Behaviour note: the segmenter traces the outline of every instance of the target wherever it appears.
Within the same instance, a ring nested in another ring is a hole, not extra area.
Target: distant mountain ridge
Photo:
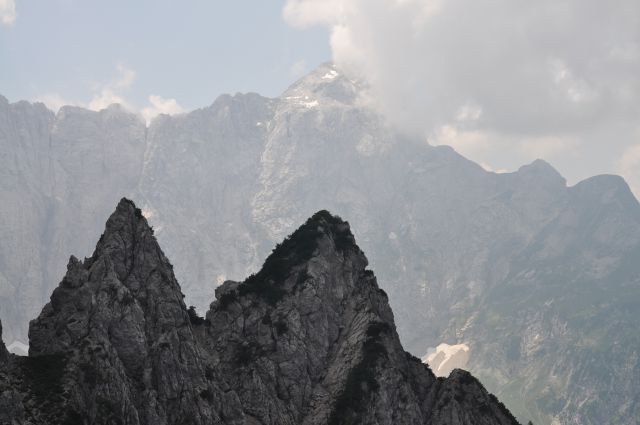
[[[256,271],[272,246],[318,210],[327,209],[354,222],[353,231],[367,254],[395,310],[399,333],[407,350],[419,356],[441,343],[469,345],[469,368],[526,423],[631,424],[640,415],[636,382],[640,382],[634,308],[640,301],[640,206],[621,177],[600,175],[571,186],[545,161],[536,161],[511,174],[492,174],[446,147],[433,147],[394,133],[377,114],[359,102],[360,86],[330,65],[323,65],[275,99],[249,94],[219,97],[211,106],[175,117],[160,116],[147,128],[141,119],[116,106],[100,112],[64,107],[56,116],[40,104],[0,102],[0,200],[0,312],[7,340],[26,339],[26,324],[56,284],[68,252],[89,252],[91,242],[86,235],[100,232],[100,220],[123,194],[136,198],[176,266],[176,274],[190,302],[202,310],[212,299],[216,287],[227,279],[240,278]]]
[[[362,251],[356,245],[347,223],[325,211],[317,213],[272,252],[260,271],[243,282],[226,282],[204,320],[186,307],[171,266],[158,245],[144,217],[132,202],[123,198],[110,218],[92,256],[82,262],[71,256],[66,275],[37,319],[30,322],[30,357],[9,356],[0,341],[0,422],[16,424],[114,424],[132,425],[191,424],[313,424],[518,425],[514,417],[468,373],[457,369],[448,379],[437,379],[426,366],[402,349],[385,292],[379,289]]]

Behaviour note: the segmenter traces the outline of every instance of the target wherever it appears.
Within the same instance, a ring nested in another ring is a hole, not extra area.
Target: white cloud
[[[136,108],[125,96],[126,92],[130,89],[134,82],[136,77],[135,71],[119,63],[116,67],[116,76],[111,80],[105,83],[97,83],[93,84],[93,94],[89,102],[82,102],[70,100],[57,93],[50,93],[39,96],[33,100],[44,103],[50,109],[56,112],[63,106],[70,105],[85,107],[94,111],[99,111],[107,108],[113,104],[119,104],[127,109],[131,111],[137,111],[148,125],[152,119],[161,114],[171,115],[186,112],[184,108],[178,104],[177,100],[172,98],[167,98],[157,95],[149,95],[148,100],[149,104],[141,109]]]
[[[506,169],[496,169],[485,163],[481,163],[483,162],[479,163],[480,166],[487,171],[499,174],[509,173],[510,171]]]
[[[640,3],[636,0],[618,0],[615,7],[598,0],[539,0],[531,3],[504,0],[287,0],[282,15],[292,26],[300,28],[319,25],[329,28],[333,59],[339,68],[369,82],[370,91],[365,98],[376,100],[376,107],[400,129],[419,137],[429,136],[432,143],[446,142],[466,152],[485,153],[484,162],[492,163],[490,156],[499,157],[503,169],[508,157],[514,162],[534,154],[558,156],[580,146],[580,162],[572,157],[561,171],[573,178],[586,176],[598,170],[581,165],[597,159],[611,168],[615,167],[619,140],[630,141],[630,134],[622,132],[640,117],[640,32],[638,26]],[[603,158],[603,149],[593,144],[615,144]]]
[[[640,3],[635,0],[621,0],[625,7],[615,7],[593,0],[569,0],[560,4],[555,0],[542,0],[526,5],[515,5],[512,0],[451,0],[446,2],[429,0],[288,0],[283,15],[294,26],[325,25],[330,27],[334,60],[339,66],[360,74],[369,81],[381,108],[404,129],[421,133],[447,124],[455,118],[456,113],[471,97],[483,111],[483,124],[495,130],[525,134],[536,132],[574,131],[593,124],[604,114],[639,112],[640,108],[640,92],[631,99],[622,99],[620,94],[640,91],[640,61],[636,54],[639,44],[636,17],[640,15]]]
[[[49,109],[57,113],[57,112],[62,106],[69,105],[78,105],[77,103],[64,98],[60,94],[54,93],[48,93],[37,97],[38,98],[33,99],[37,102],[40,102],[45,104]]]
[[[15,0],[0,0],[0,23],[10,26],[15,22],[17,14],[16,13],[16,9]]]
[[[88,104],[88,108],[95,111],[98,111],[106,108],[110,105],[116,103],[121,105],[129,109],[132,109],[131,105],[124,99],[122,92],[127,91],[135,80],[136,72],[119,63],[116,67],[117,75],[113,80],[103,84],[99,84],[95,86],[96,92]]]
[[[111,88],[106,87],[101,89],[99,93],[94,96],[88,104],[88,108],[95,111],[99,111],[105,109],[112,104],[119,104],[127,107],[127,102]]]
[[[165,98],[156,95],[152,95],[148,97],[150,105],[142,109],[141,113],[148,125],[157,115],[164,114],[171,115],[186,112],[177,102],[176,99],[169,98]]]

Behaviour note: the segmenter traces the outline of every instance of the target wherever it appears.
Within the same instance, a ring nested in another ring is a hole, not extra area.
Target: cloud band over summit
[[[640,176],[629,171],[629,162],[639,165],[632,147],[640,145],[640,3],[632,0],[620,0],[611,3],[575,0],[560,2],[549,0],[534,2],[503,0],[289,0],[283,10],[284,19],[295,27],[325,26],[330,29],[333,58],[337,65],[370,82],[370,97],[391,121],[407,132],[427,138],[434,144],[451,144],[463,153],[494,168],[513,168],[518,164],[539,157],[550,159],[574,181],[596,172],[622,172],[637,190],[640,184]]]

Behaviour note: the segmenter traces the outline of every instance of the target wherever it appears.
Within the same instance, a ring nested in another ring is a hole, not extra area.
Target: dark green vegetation
[[[236,291],[231,291],[221,295],[218,300],[219,304],[222,309],[224,309],[234,302],[237,301],[238,296]]]
[[[195,326],[199,326],[205,323],[206,320],[202,317],[198,316],[194,306],[190,306],[187,311],[189,318],[191,324]]]
[[[379,359],[388,355],[384,346],[380,341],[382,335],[390,332],[390,327],[387,323],[377,322],[371,322],[368,327],[366,334],[367,338],[362,348],[362,360],[349,372],[344,389],[336,401],[331,415],[328,422],[329,425],[352,425],[357,423],[362,416],[363,410],[366,406],[371,405],[370,400],[371,394],[379,389],[379,385],[375,376],[376,365]]]
[[[338,251],[343,252],[354,247],[355,242],[347,224],[340,217],[331,215],[328,211],[322,210],[315,214],[293,233],[284,239],[282,243],[276,245],[259,272],[251,275],[238,287],[237,291],[225,293],[220,298],[220,306],[224,308],[236,301],[238,296],[253,294],[273,306],[279,302],[286,292],[281,286],[285,280],[294,269],[311,258],[317,247],[318,239],[324,234],[331,238]],[[298,277],[297,284],[301,284],[309,277],[304,270]]]

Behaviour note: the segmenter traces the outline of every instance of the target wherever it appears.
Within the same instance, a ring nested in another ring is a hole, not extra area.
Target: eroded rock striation
[[[27,424],[279,424],[518,424],[508,410],[467,372],[455,370],[448,379],[436,378],[428,367],[402,349],[386,294],[380,289],[362,251],[356,245],[348,223],[322,210],[275,248],[260,271],[241,282],[228,281],[220,287],[205,319],[186,307],[172,267],[160,248],[145,218],[132,202],[123,198],[110,218],[92,256],[82,261],[71,256],[65,276],[36,320],[30,322],[30,357],[15,356],[0,347],[0,423]]]

